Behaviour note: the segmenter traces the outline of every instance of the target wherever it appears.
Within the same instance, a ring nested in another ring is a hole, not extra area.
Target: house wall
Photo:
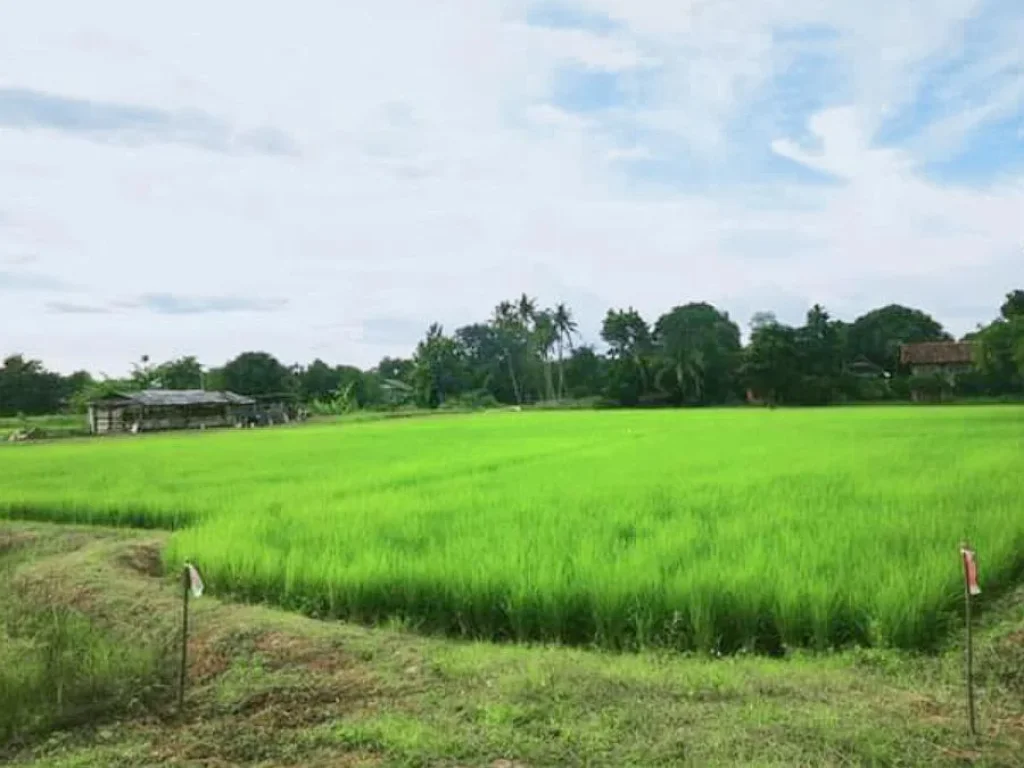
[[[173,406],[151,407],[142,409],[138,406],[108,406],[98,405],[90,407],[90,423],[95,434],[123,433],[131,431],[137,422],[140,431],[154,431],[227,427],[235,425],[241,417],[237,409],[227,404],[207,406]]]
[[[128,407],[124,406],[92,405],[90,409],[89,419],[93,434],[103,434],[126,431],[130,429],[132,419],[128,418]]]
[[[947,364],[943,365],[933,364],[928,365],[913,365],[911,371],[914,376],[929,376],[939,374],[951,376],[973,370],[973,366],[969,364]]]
[[[948,384],[950,392],[931,393],[917,389],[912,391],[911,397],[914,402],[941,402],[948,398],[955,383],[957,375],[973,371],[973,365],[960,363],[950,364],[912,365],[911,370],[912,375],[919,377],[927,377],[938,376],[943,378]]]

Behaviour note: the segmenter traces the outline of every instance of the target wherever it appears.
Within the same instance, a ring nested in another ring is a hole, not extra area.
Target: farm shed
[[[114,393],[90,402],[88,408],[89,429],[93,434],[234,426],[246,419],[256,402],[252,399],[230,392],[219,392],[199,390],[144,390],[138,392]]]
[[[900,359],[902,364],[909,367],[913,376],[920,378],[930,377],[951,387],[957,375],[973,370],[976,358],[975,344],[971,342],[929,342],[902,345]],[[913,393],[913,400],[932,399],[936,393],[915,389]]]

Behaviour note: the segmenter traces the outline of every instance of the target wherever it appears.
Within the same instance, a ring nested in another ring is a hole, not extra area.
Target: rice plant
[[[371,623],[397,619],[427,632],[500,640],[561,642],[627,650],[652,646],[773,652],[792,646],[820,648],[854,644],[930,649],[945,641],[961,592],[956,545],[968,538],[981,554],[985,591],[995,591],[1021,577],[1024,556],[1024,409],[1013,407],[881,407],[795,411],[737,410],[622,412],[508,413],[278,430],[159,436],[8,448],[0,452],[0,514],[176,529],[166,555],[170,567],[190,558],[201,564],[212,590],[244,599],[270,602],[318,616]]]

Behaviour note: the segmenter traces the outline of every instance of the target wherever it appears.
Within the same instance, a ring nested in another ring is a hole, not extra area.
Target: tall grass
[[[786,646],[826,647],[854,643],[930,649],[944,640],[961,591],[956,545],[968,537],[981,554],[985,587],[992,590],[1020,577],[1024,560],[1024,408],[982,407],[970,409],[898,408],[798,411],[692,411],[490,414],[429,420],[29,447],[0,455],[0,510],[70,519],[189,526],[175,534],[166,557],[172,563],[194,557],[215,589],[316,614],[368,622],[398,618],[426,631],[495,639],[542,640],[630,648],[658,645],[682,648],[777,651]]]
[[[5,586],[0,598],[0,762],[6,750],[16,750],[19,741],[43,734],[54,728],[81,723],[116,712],[122,712],[169,690],[173,660],[170,645],[135,636],[128,638],[94,622],[83,613],[62,603],[44,584],[25,591],[25,585],[15,582],[13,564],[0,550],[0,574]]]

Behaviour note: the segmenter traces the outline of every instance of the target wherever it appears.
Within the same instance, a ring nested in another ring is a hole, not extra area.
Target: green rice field
[[[1024,577],[1024,407],[893,407],[805,410],[728,410],[501,413],[341,425],[83,440],[0,448],[0,516],[177,529],[165,558],[169,569],[194,558],[214,592],[254,601],[266,601],[319,616],[373,623],[396,619],[417,630],[484,639],[558,642],[624,649],[652,647],[773,652],[796,646],[820,648],[862,643],[930,650],[945,641],[962,599],[957,545],[966,538],[977,548],[986,596]]]

